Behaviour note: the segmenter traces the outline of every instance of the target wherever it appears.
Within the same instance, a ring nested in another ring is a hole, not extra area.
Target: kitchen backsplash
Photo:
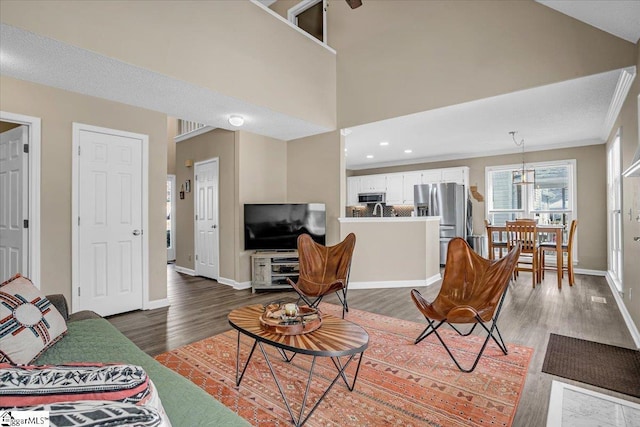
[[[373,215],[374,204],[368,204],[363,206],[357,207],[347,207],[345,212],[346,217],[379,217],[379,209],[376,215]],[[401,217],[410,217],[415,207],[408,205],[404,206],[400,206],[382,205],[384,212],[384,217],[398,216]]]

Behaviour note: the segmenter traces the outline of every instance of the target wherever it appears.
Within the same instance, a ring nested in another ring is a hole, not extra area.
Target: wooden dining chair
[[[537,282],[540,283],[541,279],[539,260],[539,251],[537,225],[535,221],[526,219],[506,222],[507,238],[507,243],[509,250],[520,244],[520,256],[514,272],[516,274],[521,271],[528,271],[532,273],[532,285],[534,289]]]
[[[567,271],[570,286],[574,286],[575,280],[573,265],[573,244],[578,221],[575,218],[570,225],[570,229],[567,243],[562,245],[562,252],[567,254],[567,263],[563,262],[562,273],[562,278],[565,270]],[[556,270],[558,267],[545,266],[545,255],[547,251],[556,252],[556,242],[545,242],[540,244],[540,267],[543,280],[544,278],[544,273],[545,269],[550,270]]]
[[[502,239],[502,232],[492,232],[489,230],[490,222],[486,219],[484,220],[487,233],[487,238],[491,240],[491,244],[492,250],[488,255],[491,260],[495,259],[495,252],[496,248],[499,252],[498,258],[503,257],[503,250],[505,254],[508,251],[507,246],[507,241]],[[497,235],[497,240],[494,239],[495,235]]]

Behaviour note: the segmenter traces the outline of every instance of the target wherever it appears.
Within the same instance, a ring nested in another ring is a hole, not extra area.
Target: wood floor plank
[[[551,383],[555,377],[541,372],[549,334],[555,333],[634,349],[634,343],[604,277],[576,275],[576,284],[570,288],[564,280],[562,289],[558,290],[555,275],[548,274],[542,284],[532,290],[530,276],[526,273],[521,273],[517,282],[510,286],[498,324],[506,342],[528,346],[535,349],[513,426],[545,427]],[[226,316],[233,309],[247,305],[278,300],[296,300],[295,292],[279,291],[251,293],[250,289],[237,291],[230,287],[202,277],[193,277],[176,272],[172,265],[168,265],[168,296],[171,306],[167,308],[127,313],[110,317],[109,321],[113,324],[144,351],[153,356],[231,329]],[[350,290],[348,294],[349,307],[412,321],[424,322],[424,318],[414,306],[407,288],[388,289]],[[638,403],[639,399],[569,380],[560,379],[565,382]],[[428,301],[436,297],[440,284],[418,289]],[[606,298],[607,304],[592,302],[591,296]],[[337,297],[331,296],[324,300],[338,305]]]

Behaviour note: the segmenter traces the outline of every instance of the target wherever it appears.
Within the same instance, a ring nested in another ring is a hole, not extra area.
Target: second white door
[[[28,218],[28,210],[26,193],[25,189],[28,188],[27,176],[27,155],[24,148],[28,141],[28,126],[20,126],[0,134],[0,282],[6,280],[17,273],[21,273],[25,276],[29,276],[28,259],[28,230],[25,226],[24,220]]]
[[[218,280],[219,272],[219,234],[218,211],[218,159],[195,164],[195,212],[196,234],[195,243],[196,247],[195,274],[201,276]]]
[[[77,257],[78,273],[77,294],[73,296],[78,299],[78,308],[82,310],[92,310],[104,316],[142,308],[143,289],[142,198],[142,137],[112,130],[74,124],[78,147],[78,250]]]

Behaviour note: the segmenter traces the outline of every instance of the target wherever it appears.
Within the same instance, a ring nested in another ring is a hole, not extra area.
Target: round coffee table
[[[321,328],[309,333],[300,335],[283,335],[267,331],[262,328],[259,319],[264,310],[262,304],[258,304],[235,309],[229,313],[228,320],[231,326],[238,331],[237,355],[236,364],[236,386],[239,386],[256,347],[260,348],[290,415],[294,425],[300,426],[305,423],[339,378],[342,378],[349,391],[353,391],[364,352],[368,346],[369,338],[367,333],[362,327],[346,320],[327,314],[323,314]],[[289,362],[298,354],[309,355],[313,357],[300,413],[296,418],[294,414],[263,345],[270,345],[277,349],[283,359]],[[337,371],[337,375],[305,416],[304,411],[317,357],[330,357]],[[240,373],[240,338],[241,334],[251,338],[255,341]],[[357,365],[353,380],[349,382],[345,370],[357,358]],[[287,351],[293,353],[288,356]]]

